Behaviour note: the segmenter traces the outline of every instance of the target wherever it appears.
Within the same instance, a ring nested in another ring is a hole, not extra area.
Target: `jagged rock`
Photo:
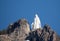
[[[26,21],[26,19],[23,18],[23,19],[20,19],[20,20],[12,24],[11,24],[8,27],[6,35],[2,35],[3,37],[1,37],[1,35],[0,35],[0,40],[2,41],[3,40],[3,41],[10,41],[11,40],[11,41],[25,41],[25,38],[27,37],[30,31],[30,28],[28,22]],[[4,36],[5,38],[3,38]],[[9,39],[11,39],[9,40]],[[7,37],[7,38],[6,37]],[[2,39],[1,38],[2,38]],[[9,39],[8,39],[9,38]],[[6,39],[6,40],[5,40]]]
[[[57,35],[56,32],[53,31],[50,26],[46,24],[43,28],[44,29],[39,29],[41,28],[34,30],[35,31],[30,30],[29,23],[25,20],[27,19],[22,18],[24,19],[21,19],[14,23],[9,25],[7,30],[5,30],[1,31],[0,36],[0,41],[60,41],[60,36]]]
[[[30,32],[29,36],[25,39],[27,39],[31,41],[57,41],[57,36],[56,32],[55,32],[51,29],[49,25],[45,25],[43,29],[41,30],[42,29],[38,29],[34,31]]]

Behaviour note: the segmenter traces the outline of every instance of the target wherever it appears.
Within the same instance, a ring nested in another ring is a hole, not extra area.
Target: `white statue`
[[[34,22],[30,25],[32,26],[32,30],[38,29],[41,28],[41,22],[37,14],[36,13],[34,20]]]

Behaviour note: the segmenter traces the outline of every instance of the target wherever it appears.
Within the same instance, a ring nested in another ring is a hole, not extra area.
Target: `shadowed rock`
[[[30,31],[30,28],[28,22],[27,23],[26,19],[22,18],[24,19],[21,19],[14,23],[9,25],[7,31],[7,33],[4,33],[4,35],[1,34],[0,36],[0,40],[3,41],[1,40],[5,41],[8,41],[8,38],[11,39],[9,41],[11,40],[12,41],[25,41],[25,39],[28,35]],[[5,36],[5,40],[4,38]],[[6,37],[7,37],[7,38],[6,39]]]
[[[24,19],[21,19],[16,22],[14,22],[14,23],[9,25],[8,27],[9,28],[0,32],[0,41],[60,41],[60,36],[57,35],[56,32],[53,31],[50,26],[46,24],[47,25],[44,25],[43,29],[39,29],[41,28],[34,30],[35,31],[30,30],[29,23],[25,20],[27,19],[22,18]]]
[[[57,41],[57,36],[56,32],[55,32],[51,29],[49,25],[46,24],[42,30],[40,29],[38,29],[34,31],[30,32],[29,36],[25,39],[27,40],[34,41]]]

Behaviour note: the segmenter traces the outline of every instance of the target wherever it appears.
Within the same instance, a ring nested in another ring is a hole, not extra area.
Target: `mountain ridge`
[[[54,30],[52,30],[50,26],[46,24],[44,25],[43,29],[39,29],[41,28],[34,30],[35,31],[30,30],[30,26],[28,22],[24,17],[23,19],[21,19],[17,21],[12,24],[10,24],[6,30],[2,31],[0,31],[0,41],[60,41],[60,38]]]

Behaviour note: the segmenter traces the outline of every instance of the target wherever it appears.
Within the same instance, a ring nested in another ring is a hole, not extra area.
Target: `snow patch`
[[[33,31],[34,30],[41,28],[42,30],[41,26],[41,22],[37,14],[36,14],[34,19],[34,23],[33,21],[31,25]]]

